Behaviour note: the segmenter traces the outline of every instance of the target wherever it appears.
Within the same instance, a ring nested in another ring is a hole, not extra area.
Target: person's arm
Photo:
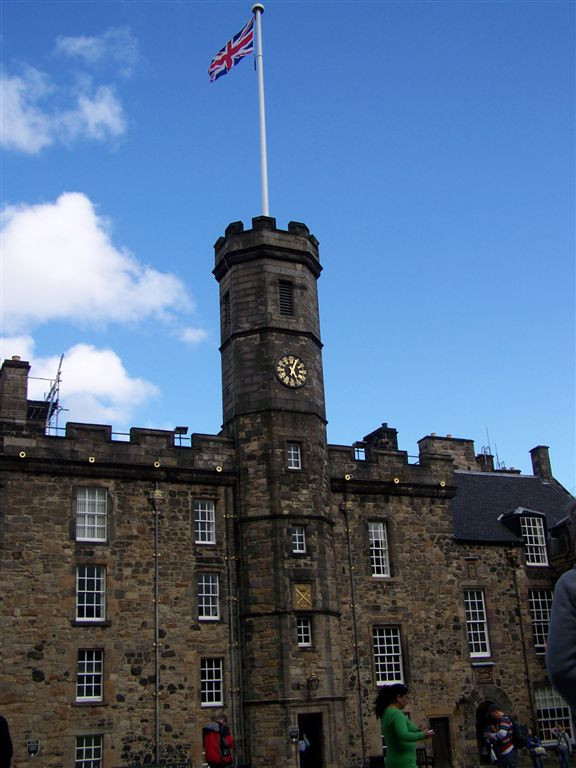
[[[394,718],[392,722],[392,726],[397,737],[402,742],[417,742],[426,738],[426,733],[423,732],[411,723],[405,715],[398,709],[398,713]]]
[[[549,626],[546,655],[546,664],[550,680],[555,688],[571,707],[576,711],[576,567],[561,576],[555,587]]]

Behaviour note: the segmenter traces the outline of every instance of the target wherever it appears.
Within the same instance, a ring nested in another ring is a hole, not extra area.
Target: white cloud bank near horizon
[[[61,422],[72,421],[125,426],[131,422],[131,417],[135,410],[160,394],[158,387],[140,378],[130,376],[118,355],[112,349],[98,349],[91,345],[82,343],[73,346],[65,353],[62,366],[62,378],[65,397],[61,402],[65,410],[65,415]],[[0,341],[7,356],[17,355],[31,363],[28,391],[29,399],[45,399],[56,377],[60,360],[58,356],[36,357],[34,339],[29,336],[5,337]]]
[[[190,345],[201,343],[209,336],[204,329],[184,325],[183,320],[195,307],[183,281],[175,275],[143,265],[128,250],[117,247],[112,241],[109,222],[98,214],[96,207],[85,194],[63,193],[55,202],[6,206],[0,216],[0,235],[2,239],[1,358],[18,355],[32,364],[31,376],[49,379],[56,375],[58,358],[35,356],[34,329],[54,321],[82,327],[84,339],[90,327],[127,326],[136,332],[138,325],[152,318],[164,327],[166,333]],[[111,348],[100,349],[88,343],[73,344],[64,354],[63,375],[66,386],[66,420],[130,424],[132,412],[161,394],[154,384],[129,373],[117,353]],[[31,397],[43,398],[43,393],[35,389]]]

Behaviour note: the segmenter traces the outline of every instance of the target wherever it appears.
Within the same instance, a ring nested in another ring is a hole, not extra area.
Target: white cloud
[[[91,201],[82,193],[64,193],[53,203],[5,207],[1,217],[1,229],[3,260],[2,300],[4,332],[19,333],[53,320],[90,324],[99,324],[135,322],[151,317],[169,320],[194,308],[182,281],[174,275],[161,272],[141,264],[127,251],[116,247],[111,241],[106,221],[99,217]]]
[[[116,428],[124,428],[131,423],[134,412],[160,394],[155,385],[143,379],[130,376],[117,354],[112,349],[99,349],[87,344],[78,344],[69,349],[63,357],[60,391],[60,405],[66,409],[60,424],[70,421],[111,424]],[[31,363],[28,395],[29,399],[44,399],[57,374],[60,358],[56,356],[34,358],[34,341],[29,337],[7,337],[0,339],[0,347],[5,353],[1,357],[17,355]]]
[[[109,65],[120,66],[119,73],[125,77],[131,77],[140,57],[138,42],[133,36],[128,28],[110,28],[97,36],[61,36],[57,38],[55,49],[58,54],[78,59],[88,66]]]
[[[206,330],[199,328],[185,327],[187,328],[182,329],[179,335],[181,341],[193,345],[198,344],[208,339],[208,334]]]
[[[64,144],[83,139],[103,141],[119,137],[126,131],[127,123],[122,106],[112,87],[104,85],[94,87],[89,79],[83,78],[67,89],[57,88],[43,72],[29,68],[20,75],[12,76],[5,72],[0,75],[0,96],[2,103],[0,114],[0,144],[7,149],[34,155],[46,147],[58,143]],[[54,100],[52,108],[44,103],[50,99]]]
[[[40,109],[38,103],[52,92],[52,88],[46,77],[36,70],[27,70],[24,77],[11,77],[5,74],[0,75],[0,94],[2,105],[0,112],[0,144],[7,149],[21,151],[32,155],[54,142],[54,126],[51,118]]]

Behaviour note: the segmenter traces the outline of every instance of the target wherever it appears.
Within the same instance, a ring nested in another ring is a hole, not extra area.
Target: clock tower
[[[321,272],[317,241],[305,225],[291,222],[287,231],[277,229],[275,219],[261,216],[252,220],[252,229],[245,231],[242,223],[232,223],[215,245],[215,276],[220,286],[223,411],[223,432],[235,439],[238,477],[236,507],[238,536],[237,545],[240,605],[240,653],[242,668],[241,708],[244,721],[246,760],[255,768],[295,765],[295,746],[289,742],[289,728],[305,729],[314,749],[315,764],[322,768],[345,763],[343,690],[333,534],[334,526],[331,518],[321,340],[316,282]]]

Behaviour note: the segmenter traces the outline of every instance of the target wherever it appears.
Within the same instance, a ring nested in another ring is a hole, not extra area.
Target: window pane
[[[87,736],[76,736],[75,768],[102,768],[102,735],[91,735]]]
[[[552,589],[534,589],[529,591],[529,606],[532,622],[534,644],[535,650],[539,653],[545,653],[553,594]]]
[[[79,650],[78,655],[77,680],[77,691],[76,696],[77,700],[94,701],[98,701],[102,700],[103,669],[103,650]]]
[[[100,488],[78,488],[76,499],[76,540],[106,541],[107,535],[107,490]]]
[[[218,574],[208,573],[198,574],[197,585],[198,583],[198,614],[200,619],[212,620],[216,620],[220,618],[219,611],[219,579]]]
[[[201,667],[200,671],[201,681],[201,702],[202,706],[215,706],[223,704],[223,664],[222,659],[206,658],[201,660]]]
[[[381,626],[373,628],[373,649],[376,680],[376,685],[382,685],[404,681],[401,645],[400,638],[400,629],[397,627],[391,627]]]
[[[466,590],[464,594],[468,641],[470,656],[475,657],[485,657],[490,656],[490,648],[483,590]]]
[[[385,522],[368,522],[370,550],[371,570],[372,576],[379,577],[390,577],[390,567],[388,550],[387,533]]]
[[[306,547],[305,528],[302,526],[295,526],[292,530],[292,553],[299,554],[306,553]]]
[[[535,700],[539,733],[543,743],[556,744],[557,738],[553,735],[552,730],[559,722],[563,724],[572,741],[574,737],[570,714],[570,710],[567,704],[551,685],[546,687],[535,688]]]
[[[312,632],[311,619],[308,617],[297,617],[297,642],[299,647],[307,647],[312,645]]]
[[[101,621],[105,620],[105,604],[106,572],[104,566],[82,565],[77,567],[77,586],[76,617],[78,621]]]
[[[194,511],[195,543],[206,544],[215,544],[215,514],[213,501],[199,500],[194,500],[193,507]]]
[[[548,560],[545,537],[544,524],[542,519],[538,517],[520,517],[522,536],[524,540],[525,548],[526,564],[536,566],[548,566]]]
[[[287,465],[288,469],[295,470],[299,470],[302,468],[301,461],[301,447],[299,443],[288,442],[286,446]]]

